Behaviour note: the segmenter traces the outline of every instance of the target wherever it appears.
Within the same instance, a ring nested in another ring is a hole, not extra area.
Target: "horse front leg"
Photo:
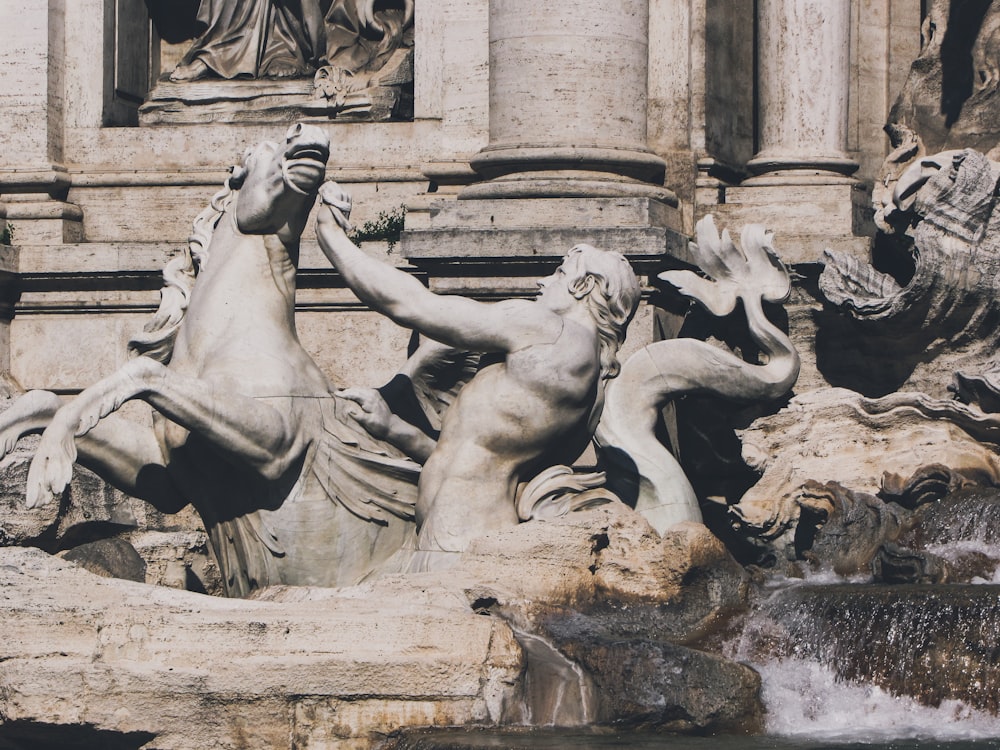
[[[232,392],[210,382],[177,374],[159,362],[147,357],[136,357],[113,374],[81,392],[77,398],[58,409],[44,433],[28,473],[27,501],[30,508],[49,502],[64,490],[72,477],[72,466],[77,457],[77,439],[86,436],[103,419],[129,400],[138,398],[145,401],[177,424],[200,436],[220,451],[251,467],[268,479],[280,478],[304,449],[306,443],[291,421],[291,415],[257,399]]]
[[[97,426],[77,441],[79,462],[115,487],[129,495],[147,501],[163,513],[177,512],[187,503],[166,475],[164,457],[159,442],[151,429],[120,418],[111,417],[101,421]],[[63,405],[63,401],[53,392],[32,389],[18,399],[0,415],[0,459],[10,454],[21,437],[43,431]]]
[[[15,400],[0,416],[0,459],[12,452],[21,437],[43,431],[63,404],[60,398],[50,391],[32,390]]]

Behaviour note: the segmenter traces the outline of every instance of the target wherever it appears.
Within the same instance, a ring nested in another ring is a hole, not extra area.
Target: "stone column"
[[[850,0],[758,0],[758,83],[759,151],[747,166],[758,175],[805,178],[809,181],[827,182],[852,174],[859,165],[846,154],[850,63]]]
[[[648,0],[577,0],[571,3],[540,3],[535,0],[490,0],[490,95],[489,144],[470,160],[473,168],[490,182],[475,184],[462,193],[461,198],[595,197],[642,196],[676,203],[674,195],[661,187],[665,162],[646,148]]]
[[[675,194],[663,186],[666,163],[647,146],[648,50],[649,0],[574,0],[568,3],[540,3],[536,0],[489,0],[488,142],[469,162],[480,181],[463,187],[455,199],[447,195],[427,201],[427,213],[417,223],[409,213],[401,240],[402,255],[425,274],[430,289],[488,299],[535,296],[537,277],[548,274],[574,244],[585,243],[624,254],[641,275],[662,269],[666,256],[685,256],[688,244]],[[628,346],[636,348],[651,341],[652,310],[644,305],[630,329]]]

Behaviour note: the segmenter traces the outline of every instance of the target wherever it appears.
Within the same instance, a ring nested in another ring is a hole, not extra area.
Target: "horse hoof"
[[[72,477],[72,469],[76,456],[76,448],[71,434],[65,438],[55,437],[47,430],[43,435],[37,451],[29,466],[26,491],[27,508],[36,508],[50,503],[66,489]]]
[[[0,417],[0,460],[12,453],[21,437],[39,425],[47,423],[61,406],[59,397],[48,391],[32,390],[19,397]]]

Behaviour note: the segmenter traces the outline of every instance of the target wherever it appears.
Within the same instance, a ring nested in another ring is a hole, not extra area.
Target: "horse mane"
[[[228,180],[223,189],[213,196],[208,206],[194,220],[192,233],[182,253],[168,262],[163,271],[164,283],[158,308],[150,321],[144,326],[143,331],[130,339],[128,343],[129,356],[147,356],[167,364],[171,357],[176,336],[183,320],[197,275],[208,266],[210,242],[219,221],[230,205],[235,192]]]

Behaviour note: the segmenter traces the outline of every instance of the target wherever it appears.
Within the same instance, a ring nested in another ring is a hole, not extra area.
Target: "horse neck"
[[[296,289],[296,275],[299,256],[299,241],[297,235],[292,242],[281,232],[261,235],[245,234],[240,231],[231,212],[226,213],[211,242],[212,258],[207,267],[209,273],[244,278],[258,278],[260,266],[268,266],[276,290],[285,298],[287,304],[293,306]],[[246,276],[238,272],[241,268],[246,270]]]

